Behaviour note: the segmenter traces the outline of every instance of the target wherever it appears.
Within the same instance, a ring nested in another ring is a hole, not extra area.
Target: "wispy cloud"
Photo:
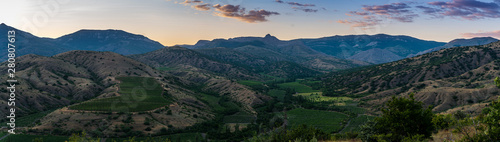
[[[500,0],[496,0],[493,2],[483,2],[475,0],[452,0],[451,2],[447,2],[437,1],[428,3],[429,5],[434,7],[434,9],[430,10],[443,16],[459,17],[468,20],[474,20],[488,18],[500,18]]]
[[[217,16],[230,18],[237,19],[244,22],[251,23],[265,22],[268,21],[267,17],[274,15],[278,15],[281,13],[266,10],[262,9],[258,10],[247,10],[241,6],[240,5],[224,4],[226,5],[204,3],[203,1],[199,0],[186,0],[183,2],[177,2],[175,3],[192,6],[190,7],[192,8],[201,11],[210,11],[215,15]]]
[[[350,19],[346,20],[338,20],[337,23],[346,24],[351,25],[351,27],[359,27],[363,29],[369,29],[379,24],[383,21],[374,16],[366,15],[365,17],[364,15],[362,19],[354,20]]]
[[[209,4],[202,4],[198,5],[194,5],[193,8],[195,8],[197,10],[203,11],[207,11],[211,9],[211,5]]]
[[[182,3],[186,4],[195,3],[203,3],[203,1],[199,0],[186,0]]]
[[[411,11],[411,6],[407,3],[390,3],[392,4],[376,5],[363,5],[361,11],[351,11],[345,14],[357,19],[351,20],[353,19],[342,20],[336,21],[339,23],[351,25],[351,27],[361,27],[364,29],[368,29],[381,23],[383,21],[380,19],[392,19],[401,22],[413,22],[414,18],[420,16]]]
[[[238,19],[245,22],[252,23],[259,22],[263,22],[267,21],[266,17],[273,15],[279,15],[279,13],[278,12],[274,12],[261,9],[262,10],[251,10],[247,12],[246,12],[245,8],[240,8],[240,6],[238,5],[224,5],[222,6],[218,4],[213,6],[218,12],[217,15],[222,16],[220,17],[225,17]]]
[[[462,33],[462,36],[465,37],[469,38],[476,37],[491,37],[500,38],[500,30],[496,30],[498,31],[485,32],[471,33]]]
[[[292,9],[301,11],[306,12],[318,12],[318,9],[310,8],[312,7],[316,7],[316,5],[314,4],[307,4],[295,2],[287,2],[280,0],[275,0],[275,2],[283,4],[287,4],[291,6]]]
[[[349,12],[345,14],[354,18],[352,21],[352,18],[338,21],[340,23],[351,25],[351,27],[361,27],[370,26],[374,26],[381,23],[379,20],[372,20],[375,19],[391,19],[398,22],[408,23],[413,22],[415,18],[420,17],[420,15],[428,15],[437,18],[444,18],[449,17],[466,20],[474,20],[490,18],[500,18],[500,0],[494,0],[494,2],[483,2],[476,0],[452,0],[447,2],[441,1],[437,1],[425,3],[411,2],[403,2],[380,5],[364,5],[361,10]],[[365,18],[369,16],[372,18]]]

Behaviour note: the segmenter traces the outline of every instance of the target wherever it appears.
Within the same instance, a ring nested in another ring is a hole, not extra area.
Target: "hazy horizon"
[[[207,40],[248,36],[262,37],[268,33],[282,40],[288,40],[302,38],[315,38],[339,35],[385,34],[392,35],[406,35],[425,40],[447,42],[459,38],[488,37],[500,38],[500,31],[494,23],[500,23],[500,0],[448,0],[400,1],[396,0],[368,1],[359,0],[351,1],[318,1],[296,0],[259,0],[255,1],[233,0],[154,0],[144,1],[132,0],[84,1],[66,0],[33,2],[26,0],[21,0],[0,6],[1,11],[0,22],[41,37],[55,38],[75,32],[81,29],[95,29],[99,30],[116,29],[142,35],[168,46],[183,44],[194,44],[199,40]]]

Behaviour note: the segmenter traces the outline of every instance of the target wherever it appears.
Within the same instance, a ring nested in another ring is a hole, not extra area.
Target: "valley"
[[[492,38],[457,39],[449,43],[422,40],[407,36],[394,36],[385,34],[336,36],[312,39],[281,40],[269,34],[263,37],[240,37],[225,39],[201,40],[194,45],[181,45],[166,47],[141,35],[132,34],[121,30],[82,30],[54,39],[40,38],[16,29],[21,36],[20,41],[26,52],[19,52],[24,56],[16,57],[19,93],[16,107],[18,134],[1,133],[4,137],[0,142],[43,140],[43,141],[60,142],[78,138],[106,141],[163,141],[167,139],[173,141],[287,141],[295,139],[337,141],[354,141],[379,139],[394,140],[397,133],[386,134],[386,128],[399,126],[382,126],[388,117],[391,103],[400,101],[414,106],[423,114],[430,114],[433,127],[442,121],[457,123],[442,129],[432,128],[433,133],[444,134],[443,129],[460,129],[462,125],[473,127],[467,122],[483,117],[500,95],[494,79],[500,75],[500,42]],[[7,108],[7,84],[2,83],[0,108]],[[36,51],[46,46],[61,48],[47,53]],[[0,115],[5,116],[9,113],[7,109],[0,109]],[[0,31],[14,27],[1,24]],[[5,71],[7,62],[2,62],[0,69]],[[6,125],[7,119],[2,119],[2,126]],[[429,139],[427,132],[421,136]],[[463,112],[464,118],[457,119]],[[137,40],[137,44],[128,44]]]

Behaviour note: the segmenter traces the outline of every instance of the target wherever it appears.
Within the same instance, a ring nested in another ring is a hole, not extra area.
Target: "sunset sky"
[[[268,33],[280,39],[285,40],[300,38],[314,38],[337,35],[362,34],[375,34],[382,33],[394,35],[407,35],[422,39],[447,42],[457,38],[467,38],[481,36],[491,36],[500,39],[500,0],[1,0],[0,11],[0,22],[32,33],[37,36],[56,38],[83,29],[118,29],[137,34],[141,34],[168,46],[178,44],[193,44],[202,39],[209,40],[217,38],[228,38],[242,36],[263,36]]]

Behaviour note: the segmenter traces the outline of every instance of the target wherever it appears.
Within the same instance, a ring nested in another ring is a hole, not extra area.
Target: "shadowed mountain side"
[[[386,57],[382,56],[378,56],[375,58],[363,58],[358,56],[354,57],[358,53],[372,49],[383,49],[401,57],[407,57],[408,55],[415,54],[422,51],[439,46],[446,44],[439,42],[422,40],[407,36],[395,36],[383,34],[378,34],[376,35],[357,35],[335,36],[313,39],[298,39],[295,41],[302,41],[305,45],[310,47],[315,50],[341,59],[364,59],[360,61],[364,61],[374,63],[379,63],[382,61],[386,61],[388,62],[398,60],[398,58],[393,58],[397,56]]]
[[[57,38],[56,41],[61,44],[80,50],[103,51],[110,51],[124,55],[137,54],[145,53],[165,47],[163,45],[144,36],[130,33],[120,30],[79,30],[79,31]]]
[[[459,106],[480,102],[498,97],[498,92],[493,91],[494,86],[492,82],[495,76],[500,76],[500,41],[486,45],[480,46],[471,46],[451,48],[423,55],[394,62],[373,66],[364,67],[331,73],[324,78],[325,94],[329,95],[352,94],[359,97],[373,105],[379,106],[392,95],[403,95],[412,92],[416,92],[416,97],[421,101],[435,106],[434,111],[442,111]]]
[[[415,55],[416,56],[421,55],[432,52],[437,51],[443,49],[455,47],[466,46],[472,46],[483,45],[498,41],[499,40],[494,38],[488,37],[476,37],[478,38],[464,39],[457,39],[453,40],[446,44],[442,46],[437,47],[420,52]],[[411,54],[410,57],[413,57]]]

